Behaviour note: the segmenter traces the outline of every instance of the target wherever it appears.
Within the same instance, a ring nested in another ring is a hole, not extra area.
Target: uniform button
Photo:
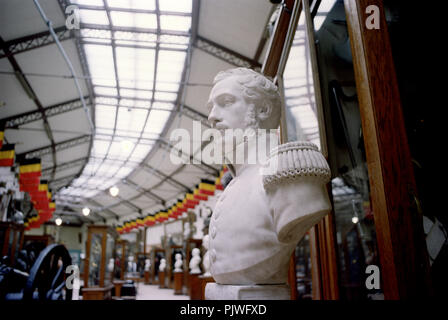
[[[217,231],[216,227],[212,226],[211,233],[212,238],[215,238],[216,236]]]
[[[214,263],[216,260],[216,253],[215,249],[212,249],[212,251],[210,253],[211,258]]]

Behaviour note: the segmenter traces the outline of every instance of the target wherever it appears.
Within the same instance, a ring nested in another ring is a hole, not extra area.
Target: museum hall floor
[[[162,289],[157,285],[147,285],[139,282],[137,289],[137,295],[136,299],[139,300],[189,300],[189,295],[175,295],[173,289],[166,288]]]

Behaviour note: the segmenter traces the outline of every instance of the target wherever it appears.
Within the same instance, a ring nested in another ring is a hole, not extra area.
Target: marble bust
[[[184,231],[183,233],[184,239],[189,239],[191,235],[190,223],[185,223],[184,226]]]
[[[205,235],[202,240],[202,245],[206,251],[203,257],[203,261],[202,263],[204,271],[203,277],[211,277],[210,270],[210,265],[209,248],[209,235]]]
[[[151,264],[151,260],[149,259],[145,259],[144,271],[150,271]]]
[[[129,256],[128,259],[128,270],[126,271],[131,272],[136,272],[137,267],[135,261],[134,263],[134,258],[133,256]]]
[[[183,262],[182,255],[179,253],[178,253],[175,255],[174,272],[182,272]]]
[[[200,256],[200,249],[198,248],[194,248],[192,251],[192,257],[189,264],[190,272],[192,274],[200,274],[201,272],[201,271],[199,267],[201,259]]]
[[[161,272],[164,272],[166,267],[166,259],[162,258],[159,265],[159,270],[157,271]]]
[[[109,272],[113,272],[114,268],[114,259],[113,258],[109,259],[109,261],[107,267],[107,271]]]
[[[268,149],[255,165],[247,162],[238,163],[232,159],[226,158],[233,179],[221,194],[214,209],[209,228],[209,244],[210,272],[218,285],[249,285],[286,284],[290,257],[299,240],[330,211],[331,206],[325,185],[330,180],[330,172],[327,162],[313,143],[297,141],[280,145],[272,149]],[[281,102],[277,87],[269,79],[254,71],[244,68],[237,68],[218,73],[215,79],[207,104],[210,111],[208,118],[213,128],[224,131],[231,129],[277,129],[280,122]],[[259,134],[255,134],[237,143],[247,144],[248,155],[254,152],[250,145],[250,139],[259,139]],[[271,134],[271,139],[279,139]]]

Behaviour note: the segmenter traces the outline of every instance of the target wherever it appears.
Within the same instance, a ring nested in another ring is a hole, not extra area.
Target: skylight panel
[[[160,50],[158,64],[157,81],[171,82],[181,82],[182,71],[184,66],[186,56],[186,52],[172,51],[164,50]]]
[[[109,136],[113,135],[113,129],[111,128],[108,129],[99,127],[97,125],[96,129],[96,133],[99,137],[100,135]]]
[[[132,127],[132,111],[131,111],[126,108],[119,108],[118,115],[118,119],[116,129],[119,130],[124,130],[131,129]]]
[[[156,44],[154,43],[142,42],[131,40],[118,40],[115,42],[117,46],[131,47],[144,48],[155,48],[156,46]]]
[[[178,92],[180,85],[179,83],[173,83],[163,82],[157,81],[156,86],[156,90]]]
[[[99,186],[104,183],[104,179],[93,177],[86,182],[87,186],[91,188],[95,188]]]
[[[89,161],[85,167],[83,173],[85,173],[87,175],[93,175],[98,168],[99,167],[99,163],[97,163]]]
[[[103,6],[103,0],[71,0],[70,2],[74,4],[83,5],[88,5]]]
[[[139,162],[143,160],[152,148],[153,146],[153,144],[149,145],[140,144],[138,145],[137,145],[131,157],[132,160],[137,161]]]
[[[98,95],[114,96],[118,96],[118,93],[116,88],[109,87],[105,87],[95,86],[94,89],[95,94]]]
[[[177,97],[177,93],[161,92],[156,92],[155,94],[155,98],[156,100],[167,101],[175,101]]]
[[[174,104],[165,102],[157,102],[157,101],[153,103],[152,108],[156,110],[159,109],[170,111],[172,111],[174,108]]]
[[[191,17],[180,16],[168,15],[161,15],[160,18],[160,28],[163,30],[182,31],[187,32],[190,30],[191,26]]]
[[[85,49],[90,71],[92,77],[92,81],[93,85],[115,86],[115,78],[113,58],[112,52],[112,48],[109,46],[89,44],[85,44]]]
[[[157,35],[153,33],[132,32],[122,31],[115,31],[114,34],[114,39],[119,40],[132,40],[140,42],[144,42],[155,43],[157,40]]]
[[[93,156],[99,157],[103,157],[106,155],[110,142],[98,140],[94,140],[93,145],[93,151],[92,149]]]
[[[125,129],[139,132],[143,130],[143,126],[144,126],[148,111],[147,110],[139,109],[134,109],[128,112],[126,108],[120,108],[119,111],[119,117],[122,113],[127,115],[128,119],[125,119],[123,125],[127,125],[126,126],[125,128],[121,127],[117,124],[117,129]],[[119,118],[119,123],[121,119]]]
[[[182,36],[166,34],[162,34],[160,37],[160,42],[162,43],[177,44],[181,44],[188,45],[190,40],[191,39],[187,36]]]
[[[130,99],[121,99],[119,105],[122,106],[131,107],[135,107],[149,109],[150,103],[149,101],[136,100]]]
[[[186,13],[190,13],[192,10],[192,0],[174,0],[176,1],[170,0],[159,0],[159,9],[162,11],[182,12]]]
[[[95,98],[95,102],[96,104],[113,105],[117,105],[118,103],[118,99],[114,98],[106,97],[97,97]]]
[[[84,193],[84,197],[87,198],[89,198],[93,197],[99,193],[99,190],[86,190]]]
[[[121,89],[120,92],[122,97],[131,98],[148,99],[149,101],[152,97],[152,91],[147,91],[128,89]]]
[[[90,24],[109,25],[109,22],[106,11],[102,10],[95,10],[79,9],[79,13],[80,17],[82,23]]]
[[[117,67],[120,86],[143,89],[152,89],[152,84],[154,73],[155,55],[155,51],[151,49],[138,49],[122,47],[116,47],[117,61]]]
[[[100,127],[101,128],[114,128],[115,120],[115,107],[111,106],[103,105],[97,105],[95,111],[95,118],[96,126]]]
[[[74,180],[72,184],[74,185],[72,186],[81,186],[86,183],[87,179],[87,177],[86,176],[82,176]]]
[[[129,155],[131,151],[131,150],[126,151],[123,147],[122,149],[122,144],[120,140],[114,140],[109,151],[108,157],[125,160]]]
[[[116,165],[108,165],[104,164],[99,167],[99,168],[96,175],[105,178],[109,178],[113,177],[118,170],[119,170],[120,166]]]
[[[87,38],[92,39],[111,39],[111,33],[109,30],[95,29],[80,29],[81,37],[85,39]]]
[[[122,179],[126,177],[131,173],[134,168],[135,167],[121,167],[116,173],[116,177]]]
[[[168,120],[170,113],[166,111],[156,110],[151,110],[148,121],[145,128],[145,132],[152,133],[160,134],[162,132],[166,122]]]
[[[118,8],[128,8],[142,10],[154,10],[156,9],[155,4],[155,0],[107,0],[107,3],[109,7]]]
[[[157,29],[157,19],[156,14],[139,13],[135,13],[116,11],[111,11],[110,13],[112,21],[113,26],[136,28],[153,29]]]

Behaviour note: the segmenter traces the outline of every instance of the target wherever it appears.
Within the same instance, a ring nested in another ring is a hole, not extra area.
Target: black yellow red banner
[[[0,150],[0,167],[9,167],[13,166],[15,157],[15,144],[4,144]]]

